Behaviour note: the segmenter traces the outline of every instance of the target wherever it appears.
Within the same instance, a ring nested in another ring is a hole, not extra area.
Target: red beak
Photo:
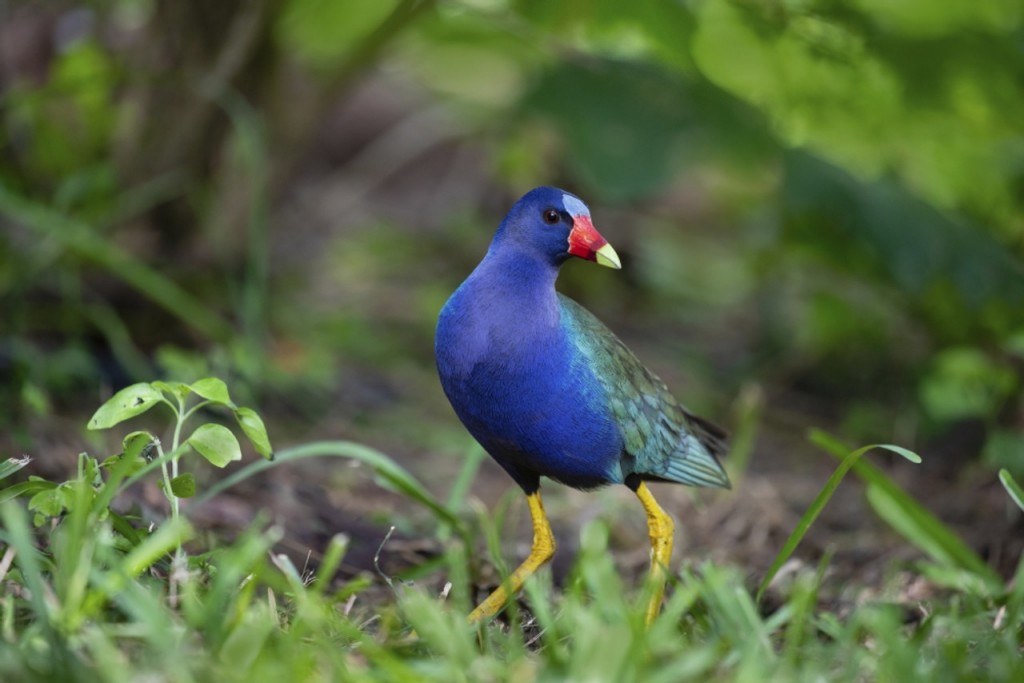
[[[615,251],[603,236],[595,229],[589,216],[576,214],[573,218],[573,227],[568,238],[569,249],[568,253],[583,259],[595,262],[605,266],[617,269],[622,268],[619,259]]]

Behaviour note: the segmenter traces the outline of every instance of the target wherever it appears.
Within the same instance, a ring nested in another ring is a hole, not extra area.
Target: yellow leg
[[[650,577],[653,591],[647,608],[646,621],[651,624],[660,612],[672,549],[674,526],[672,519],[659,505],[644,482],[641,482],[635,491],[647,514],[651,547],[651,570]]]
[[[468,618],[471,623],[477,623],[498,613],[522,587],[524,581],[550,560],[554,554],[556,546],[549,522],[544,510],[539,490],[527,496],[533,530],[533,538],[531,552],[519,567],[493,592],[471,612]]]

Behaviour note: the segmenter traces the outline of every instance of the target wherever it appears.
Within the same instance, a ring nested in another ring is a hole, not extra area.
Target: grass
[[[273,550],[283,532],[259,519],[233,543],[197,547],[186,509],[159,522],[118,514],[110,506],[139,476],[159,476],[160,458],[137,467],[148,439],[126,439],[125,453],[102,463],[83,453],[75,478],[61,484],[31,479],[0,489],[0,680],[35,681],[481,681],[642,680],[646,681],[1021,680],[1024,670],[1021,654],[1024,601],[1024,564],[1012,581],[1004,583],[962,540],[862,457],[871,447],[849,450],[824,433],[814,433],[811,440],[841,460],[836,472],[794,529],[755,595],[749,588],[744,568],[706,563],[681,568],[674,576],[663,613],[649,629],[644,626],[644,586],[631,585],[619,575],[608,548],[608,530],[599,522],[584,527],[578,560],[563,591],[553,590],[546,572],[527,585],[525,599],[531,612],[510,606],[511,626],[469,627],[471,549],[478,545],[462,511],[481,453],[472,451],[446,502],[439,501],[388,456],[356,443],[322,442],[278,452],[274,461],[257,460],[202,494],[207,499],[260,470],[316,455],[355,458],[371,467],[381,482],[431,512],[444,554],[437,568],[451,587],[440,595],[421,586],[387,578],[391,592],[366,592],[366,580],[333,581],[348,541],[336,536],[315,572],[303,573]],[[836,615],[818,600],[825,568],[797,574],[772,610],[759,601],[766,588],[803,538],[848,470],[864,480],[871,507],[926,557],[915,569],[941,588],[941,594],[915,607],[879,602],[862,604],[850,614]],[[29,462],[11,460],[0,464],[0,486]],[[1021,487],[1005,472],[1000,475],[1010,498],[1021,504]],[[917,456],[897,447],[883,446],[913,461]],[[209,382],[198,387],[212,396]]]

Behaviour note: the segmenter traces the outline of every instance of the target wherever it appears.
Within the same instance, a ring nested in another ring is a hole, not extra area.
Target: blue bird
[[[439,315],[435,341],[436,362],[443,390],[466,429],[526,493],[533,526],[532,552],[505,582],[472,611],[469,618],[474,624],[501,611],[525,580],[554,556],[555,540],[540,495],[540,478],[546,477],[578,489],[591,489],[610,484],[625,484],[637,495],[647,514],[652,554],[651,576],[654,589],[646,614],[648,623],[658,616],[672,547],[673,521],[652,496],[646,481],[675,482],[694,486],[729,488],[730,483],[716,456],[724,451],[724,432],[680,406],[660,379],[646,368],[608,328],[577,303],[555,291],[555,282],[562,264],[573,256],[616,269],[622,267],[615,251],[593,226],[588,207],[576,196],[554,187],[539,187],[522,196],[502,221],[483,260],[450,297]]]

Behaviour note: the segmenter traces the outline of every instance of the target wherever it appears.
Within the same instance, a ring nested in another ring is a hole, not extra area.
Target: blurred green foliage
[[[917,436],[931,439],[965,419],[980,419],[993,437],[985,459],[1019,471],[1022,394],[1024,283],[1024,10],[1017,1],[723,0],[552,3],[539,0],[228,1],[212,6],[163,0],[108,0],[1,9],[8,31],[36,37],[4,54],[0,151],[0,378],[1,427],[15,427],[98,382],[125,385],[171,360],[197,358],[191,377],[212,373],[231,377],[241,393],[283,391],[307,414],[325,411],[323,396],[354,363],[370,362],[394,383],[411,383],[410,361],[427,376],[434,310],[477,258],[509,200],[536,183],[563,183],[589,200],[603,230],[627,256],[626,286],[566,273],[566,289],[623,316],[641,309],[648,325],[687,330],[683,353],[707,396],[727,397],[752,379],[783,393],[794,388],[831,403],[853,439],[887,438],[897,420],[922,425]],[[308,214],[288,214],[301,201],[319,206],[320,222],[301,232]],[[291,262],[289,249],[309,243]]]

